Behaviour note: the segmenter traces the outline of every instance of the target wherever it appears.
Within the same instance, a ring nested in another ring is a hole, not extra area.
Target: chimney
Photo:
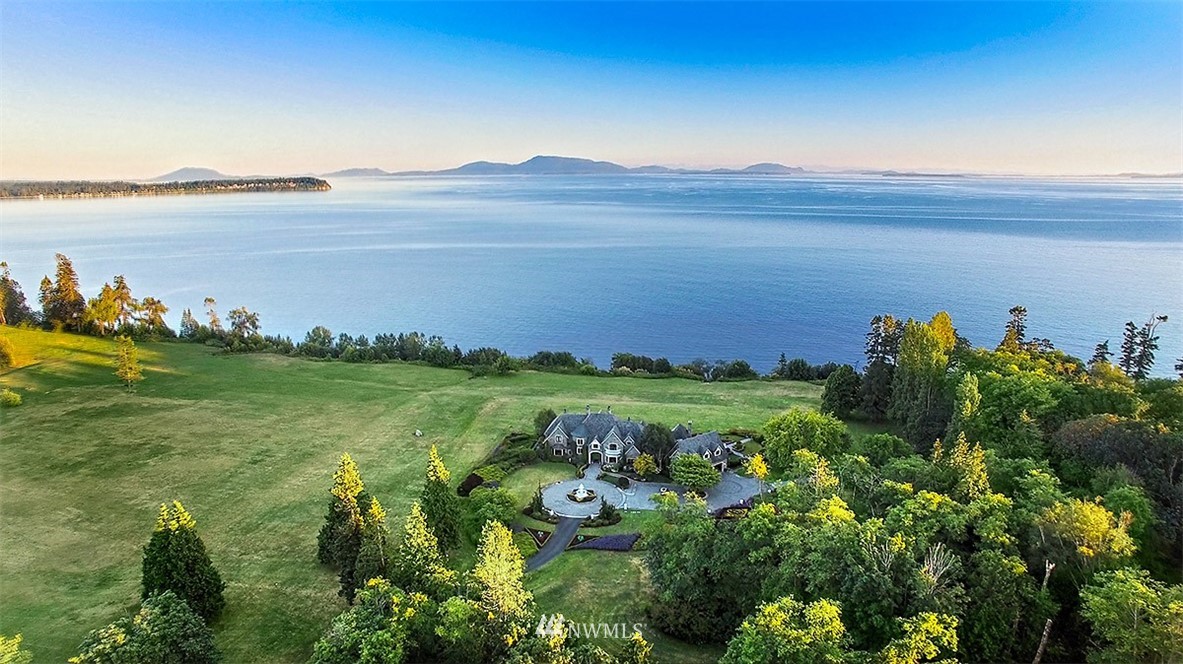
[[[610,414],[612,413],[612,408],[609,404],[609,406],[607,406],[607,413]]]
[[[589,416],[590,416],[591,410],[590,404],[585,405],[585,414]]]
[[[692,420],[688,420],[687,424],[687,428],[689,433],[693,434],[693,424]]]

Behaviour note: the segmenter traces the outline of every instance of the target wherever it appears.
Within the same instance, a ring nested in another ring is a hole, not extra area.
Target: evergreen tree
[[[865,353],[869,365],[879,362],[894,366],[898,357],[900,344],[903,338],[904,328],[900,321],[890,314],[873,316],[870,324],[871,328],[866,336]]]
[[[430,447],[425,481],[420,500],[429,527],[439,541],[442,551],[448,551],[458,543],[459,533],[460,510],[457,497],[450,487],[450,473],[439,456],[436,446]]]
[[[187,339],[194,339],[197,335],[200,327],[190,309],[186,308],[182,313],[180,329],[180,337]]]
[[[887,418],[892,396],[892,386],[895,366],[885,361],[877,360],[868,365],[864,373],[861,389],[861,405],[862,411],[867,418],[874,422],[882,422]]]
[[[548,408],[539,411],[536,415],[534,419],[535,432],[536,438],[541,439],[548,426],[556,419],[557,415],[553,410]]]
[[[648,454],[652,457],[659,471],[665,469],[666,462],[676,443],[670,428],[661,423],[649,423],[644,426],[638,446],[641,452]]]
[[[116,339],[118,343],[115,375],[124,383],[128,391],[133,391],[136,383],[144,379],[138,359],[138,351],[130,337],[121,336]]]
[[[18,282],[12,279],[7,262],[0,261],[0,324],[13,325],[35,322],[35,317]]]
[[[472,595],[484,621],[481,629],[488,662],[525,637],[532,615],[533,596],[524,586],[524,564],[520,550],[513,541],[512,533],[499,521],[492,520],[486,522],[482,531],[476,563],[471,573],[470,582]]]
[[[1011,352],[1017,352],[1023,349],[1026,344],[1025,336],[1027,312],[1026,308],[1022,306],[1016,306],[1009,309],[1010,318],[1007,323],[1004,336],[998,348]]]
[[[1180,379],[1183,379],[1183,357],[1179,357],[1176,361],[1174,368]]]
[[[123,275],[118,275],[114,277],[113,297],[118,312],[117,316],[122,327],[130,324],[132,315],[136,308],[136,301],[132,296],[130,288]]]
[[[342,588],[345,597],[351,604],[356,590],[365,586],[366,582],[374,578],[389,578],[391,565],[390,534],[386,521],[386,513],[376,498],[371,498],[368,511],[364,514],[360,534],[360,544],[355,567],[351,578],[341,580],[351,585]]]
[[[38,300],[42,309],[41,317],[44,322],[49,325],[55,325],[58,323],[51,317],[54,313],[53,287],[53,283],[48,276],[44,276],[39,285],[39,295]]]
[[[86,301],[79,289],[78,277],[69,258],[59,252],[55,257],[56,262],[55,281],[50,283],[48,277],[43,278],[41,290],[41,301],[46,321],[53,324],[77,331],[81,331],[86,305]]]
[[[821,399],[821,412],[832,414],[840,418],[847,418],[859,407],[862,381],[858,375],[850,365],[841,365],[829,375],[826,381]]]
[[[195,529],[195,521],[178,500],[170,505],[162,504],[153,535],[144,549],[142,587],[142,597],[146,599],[155,594],[171,591],[186,602],[192,610],[208,622],[216,618],[224,606],[224,583],[210,560],[204,544]]]
[[[945,436],[946,440],[956,440],[960,434],[977,440],[980,435],[976,427],[981,403],[981,396],[979,392],[977,376],[971,373],[965,373],[956,387],[952,415]]]
[[[1138,326],[1132,321],[1128,321],[1125,325],[1118,363],[1119,368],[1128,376],[1133,377],[1137,370],[1137,362],[1139,334]]]
[[[437,539],[428,527],[425,515],[418,502],[414,502],[404,524],[401,542],[393,557],[391,573],[394,581],[401,587],[412,592],[422,592],[432,597],[441,598],[450,592],[455,583],[455,573],[446,567]]]
[[[346,561],[351,567],[355,563],[357,548],[360,544],[360,531],[362,520],[362,514],[358,499],[364,487],[357,465],[348,453],[344,453],[340,458],[337,470],[333,476],[333,485],[330,490],[332,496],[325,522],[318,536],[318,559],[322,564],[333,565],[339,567]]]
[[[1155,359],[1155,352],[1158,348],[1159,337],[1156,333],[1156,328],[1162,323],[1167,321],[1168,317],[1164,315],[1152,315],[1150,319],[1139,329],[1136,338],[1136,350],[1133,361],[1134,373],[1130,376],[1140,381],[1149,377],[1149,373],[1153,366]]]
[[[1108,363],[1113,354],[1109,348],[1109,340],[1105,340],[1095,346],[1094,352],[1092,357],[1088,363],[1090,367],[1102,363]]]

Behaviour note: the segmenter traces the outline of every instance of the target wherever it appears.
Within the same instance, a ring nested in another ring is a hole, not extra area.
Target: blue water
[[[869,318],[883,312],[926,318],[939,309],[949,310],[960,332],[977,344],[996,345],[1011,305],[1029,308],[1029,335],[1050,338],[1062,349],[1087,357],[1096,342],[1108,338],[1116,348],[1124,321],[1166,313],[1157,373],[1166,373],[1183,352],[1183,187],[1178,180],[1096,181],[953,178],[632,176],[372,179],[336,180],[332,192],[0,202],[0,253],[32,299],[57,250],[72,257],[89,296],[115,274],[125,274],[135,293],[163,298],[175,326],[184,307],[200,310],[203,296],[215,296],[223,312],[242,304],[261,313],[264,331],[300,337],[316,323],[355,335],[415,329],[442,335],[463,347],[494,345],[522,355],[541,349],[564,349],[606,365],[614,350],[666,356],[675,361],[742,357],[767,371],[781,352],[815,361],[858,362]]]

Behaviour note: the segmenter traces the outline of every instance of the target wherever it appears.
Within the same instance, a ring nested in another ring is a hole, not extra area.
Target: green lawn
[[[646,623],[645,609],[649,601],[648,583],[641,552],[567,551],[540,569],[527,575],[526,586],[533,592],[540,612],[544,614],[562,613],[567,620],[582,623],[597,623],[634,625]],[[723,652],[723,648],[694,646],[667,636],[655,629],[646,626],[640,631],[654,646],[655,660],[660,663],[677,664],[716,662]],[[591,641],[612,651],[618,650],[623,642],[614,638],[600,638]]]
[[[194,514],[211,555],[227,584],[227,610],[213,627],[227,662],[306,662],[313,642],[341,608],[335,575],[315,563],[316,534],[323,518],[332,471],[341,452],[348,451],[358,460],[368,490],[382,501],[397,524],[420,490],[427,448],[436,443],[458,483],[508,431],[527,429],[539,408],[582,410],[586,403],[650,421],[694,421],[696,428],[757,427],[773,413],[794,405],[816,405],[821,388],[807,384],[759,382],[705,384],[684,380],[649,380],[532,373],[471,380],[466,372],[398,364],[366,365],[304,361],[269,355],[222,356],[203,346],[178,343],[140,344],[146,379],[135,394],[125,393],[113,377],[114,343],[89,337],[0,328],[15,346],[22,368],[0,372],[0,384],[22,392],[25,405],[0,412],[0,634],[22,633],[38,661],[64,661],[87,632],[133,610],[138,601],[141,548],[151,533],[159,502],[180,498]],[[526,500],[539,481],[571,470],[546,464],[515,475],[510,488]],[[589,554],[565,555],[537,574],[557,575]],[[549,601],[562,601],[562,587],[539,589]],[[610,589],[594,594],[602,604]]]

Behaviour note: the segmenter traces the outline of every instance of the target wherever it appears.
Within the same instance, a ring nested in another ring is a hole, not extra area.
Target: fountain
[[[572,501],[578,503],[584,503],[592,501],[596,498],[596,494],[595,490],[587,489],[581,482],[578,487],[567,493],[567,498]]]

